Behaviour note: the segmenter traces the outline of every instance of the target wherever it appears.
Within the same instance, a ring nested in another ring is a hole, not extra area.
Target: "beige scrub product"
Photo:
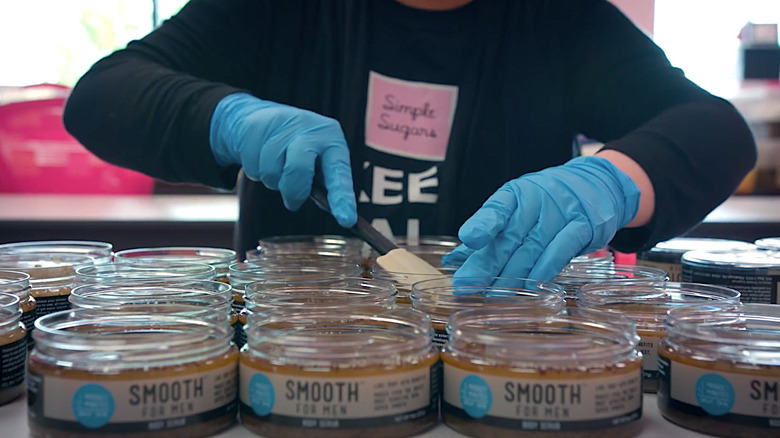
[[[0,292],[0,406],[8,403],[22,395],[25,389],[24,380],[25,380],[27,349],[27,331],[24,325],[20,320],[22,314],[19,297],[15,295]]]
[[[152,263],[167,262],[194,263],[208,264],[215,268],[216,281],[225,282],[229,282],[228,277],[228,266],[236,261],[237,254],[233,249],[205,247],[153,247],[151,248],[139,248],[117,251],[114,257],[116,262],[148,262]]]
[[[687,281],[682,278],[682,265],[681,258],[685,252],[694,250],[705,251],[742,251],[754,249],[754,245],[745,241],[715,238],[681,237],[677,237],[659,243],[649,250],[641,251],[636,254],[636,265],[659,268],[668,272],[671,281]]]
[[[668,273],[662,269],[635,265],[615,264],[594,265],[590,264],[569,264],[551,281],[560,285],[564,288],[567,307],[577,307],[577,298],[579,289],[587,284],[599,282],[622,280],[650,280],[665,281],[669,279]]]
[[[579,292],[578,307],[612,312],[628,317],[634,321],[640,340],[638,350],[643,354],[643,392],[656,392],[659,380],[658,365],[658,346],[666,334],[664,323],[668,310],[689,305],[715,303],[717,302],[739,304],[740,293],[734,289],[713,285],[645,280],[624,280],[590,284],[582,287]]]
[[[30,276],[29,280],[31,288],[30,293],[36,303],[36,318],[58,311],[70,309],[68,299],[71,291],[77,281],[75,271],[83,267],[95,267],[92,256],[53,252],[29,252],[31,253],[7,254],[0,254],[0,269],[24,272]]]
[[[471,437],[513,438],[517,437],[596,438],[624,438],[636,435],[640,431],[642,414],[641,357],[636,349],[639,339],[630,320],[621,316],[570,308],[553,315],[526,315],[508,307],[463,310],[452,315],[448,323],[449,341],[441,353],[444,366],[442,416],[446,426]]]
[[[19,299],[19,306],[22,312],[20,319],[26,329],[27,347],[28,349],[32,348],[33,344],[31,336],[37,314],[36,309],[36,302],[31,294],[30,275],[23,272],[0,270],[0,293],[5,293],[17,296]]]
[[[451,276],[417,282],[413,285],[411,297],[412,307],[429,315],[432,324],[434,344],[441,347],[447,342],[446,324],[451,314],[464,309],[489,307],[494,308],[512,306],[517,312],[548,314],[557,313],[565,306],[563,288],[556,284],[528,279],[504,277],[466,277],[454,282]]]
[[[234,423],[236,416],[237,363],[238,351],[230,341],[233,332],[227,326],[179,316],[127,312],[121,313],[81,309],[54,313],[41,318],[36,323],[35,337],[36,345],[28,360],[28,425],[33,438],[129,438],[206,437],[226,429]]]
[[[312,438],[409,437],[434,427],[438,420],[440,371],[439,352],[430,341],[430,324],[426,315],[411,309],[397,309],[372,313],[360,308],[336,310],[301,310],[285,308],[270,312],[251,314],[246,328],[248,340],[240,359],[240,417],[245,427],[258,435],[269,438],[304,436]]]
[[[780,306],[767,304],[712,304],[681,307],[670,310],[666,319],[667,337],[663,340],[659,349],[659,370],[661,378],[658,390],[658,407],[665,418],[683,427],[706,434],[725,437],[777,438],[780,433]]]

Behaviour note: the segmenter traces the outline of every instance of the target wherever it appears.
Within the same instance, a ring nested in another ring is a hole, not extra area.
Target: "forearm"
[[[640,195],[639,208],[634,218],[625,226],[628,228],[639,227],[647,225],[651,220],[653,216],[655,208],[655,195],[653,187],[649,177],[639,164],[630,157],[621,152],[614,150],[605,149],[597,153],[596,156],[609,160],[612,164],[631,178],[640,190]]]

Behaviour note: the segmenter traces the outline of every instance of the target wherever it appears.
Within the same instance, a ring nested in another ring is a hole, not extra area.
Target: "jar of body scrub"
[[[231,343],[232,331],[228,326],[175,315],[120,312],[80,309],[54,313],[38,319],[35,332],[36,348],[31,352],[28,364],[28,422],[31,436],[37,438],[129,437],[164,438],[174,436],[205,437],[226,429],[236,420],[237,363],[238,351]]]
[[[332,309],[312,309],[306,310],[285,308],[270,312],[251,314],[246,327],[248,340],[240,358],[240,415],[245,428],[267,438],[298,436],[334,438],[363,437],[409,437],[436,426],[439,414],[439,353],[430,341],[430,324],[425,314],[409,309],[401,309],[372,313],[360,308],[336,310]]]

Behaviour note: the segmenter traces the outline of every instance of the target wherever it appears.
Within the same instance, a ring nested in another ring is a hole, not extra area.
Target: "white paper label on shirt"
[[[428,161],[444,161],[457,103],[458,86],[434,84],[402,80],[385,76],[375,72],[370,72],[366,113],[366,126],[365,141],[369,147],[392,155]]]

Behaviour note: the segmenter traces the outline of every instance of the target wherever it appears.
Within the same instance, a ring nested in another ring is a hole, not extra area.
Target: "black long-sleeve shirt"
[[[655,215],[648,226],[620,231],[611,246],[632,252],[685,232],[730,195],[755,161],[755,144],[743,119],[728,102],[713,96],[686,79],[681,71],[671,66],[660,49],[608,2],[596,0],[477,0],[454,11],[434,12],[408,8],[393,0],[192,0],[181,12],[146,37],[96,63],[75,87],[64,112],[66,128],[94,153],[108,161],[172,182],[194,182],[227,189],[235,186],[238,166],[219,167],[209,148],[209,127],[214,108],[224,96],[238,91],[324,114],[340,121],[350,149],[359,213],[396,236],[409,233],[455,235],[461,224],[503,183],[526,173],[562,163],[573,157],[573,138],[581,133],[633,158],[648,173],[656,193]],[[240,184],[241,209],[236,247],[241,251],[254,247],[259,236],[345,232],[312,204],[295,213],[284,210],[279,195],[245,179]]]

